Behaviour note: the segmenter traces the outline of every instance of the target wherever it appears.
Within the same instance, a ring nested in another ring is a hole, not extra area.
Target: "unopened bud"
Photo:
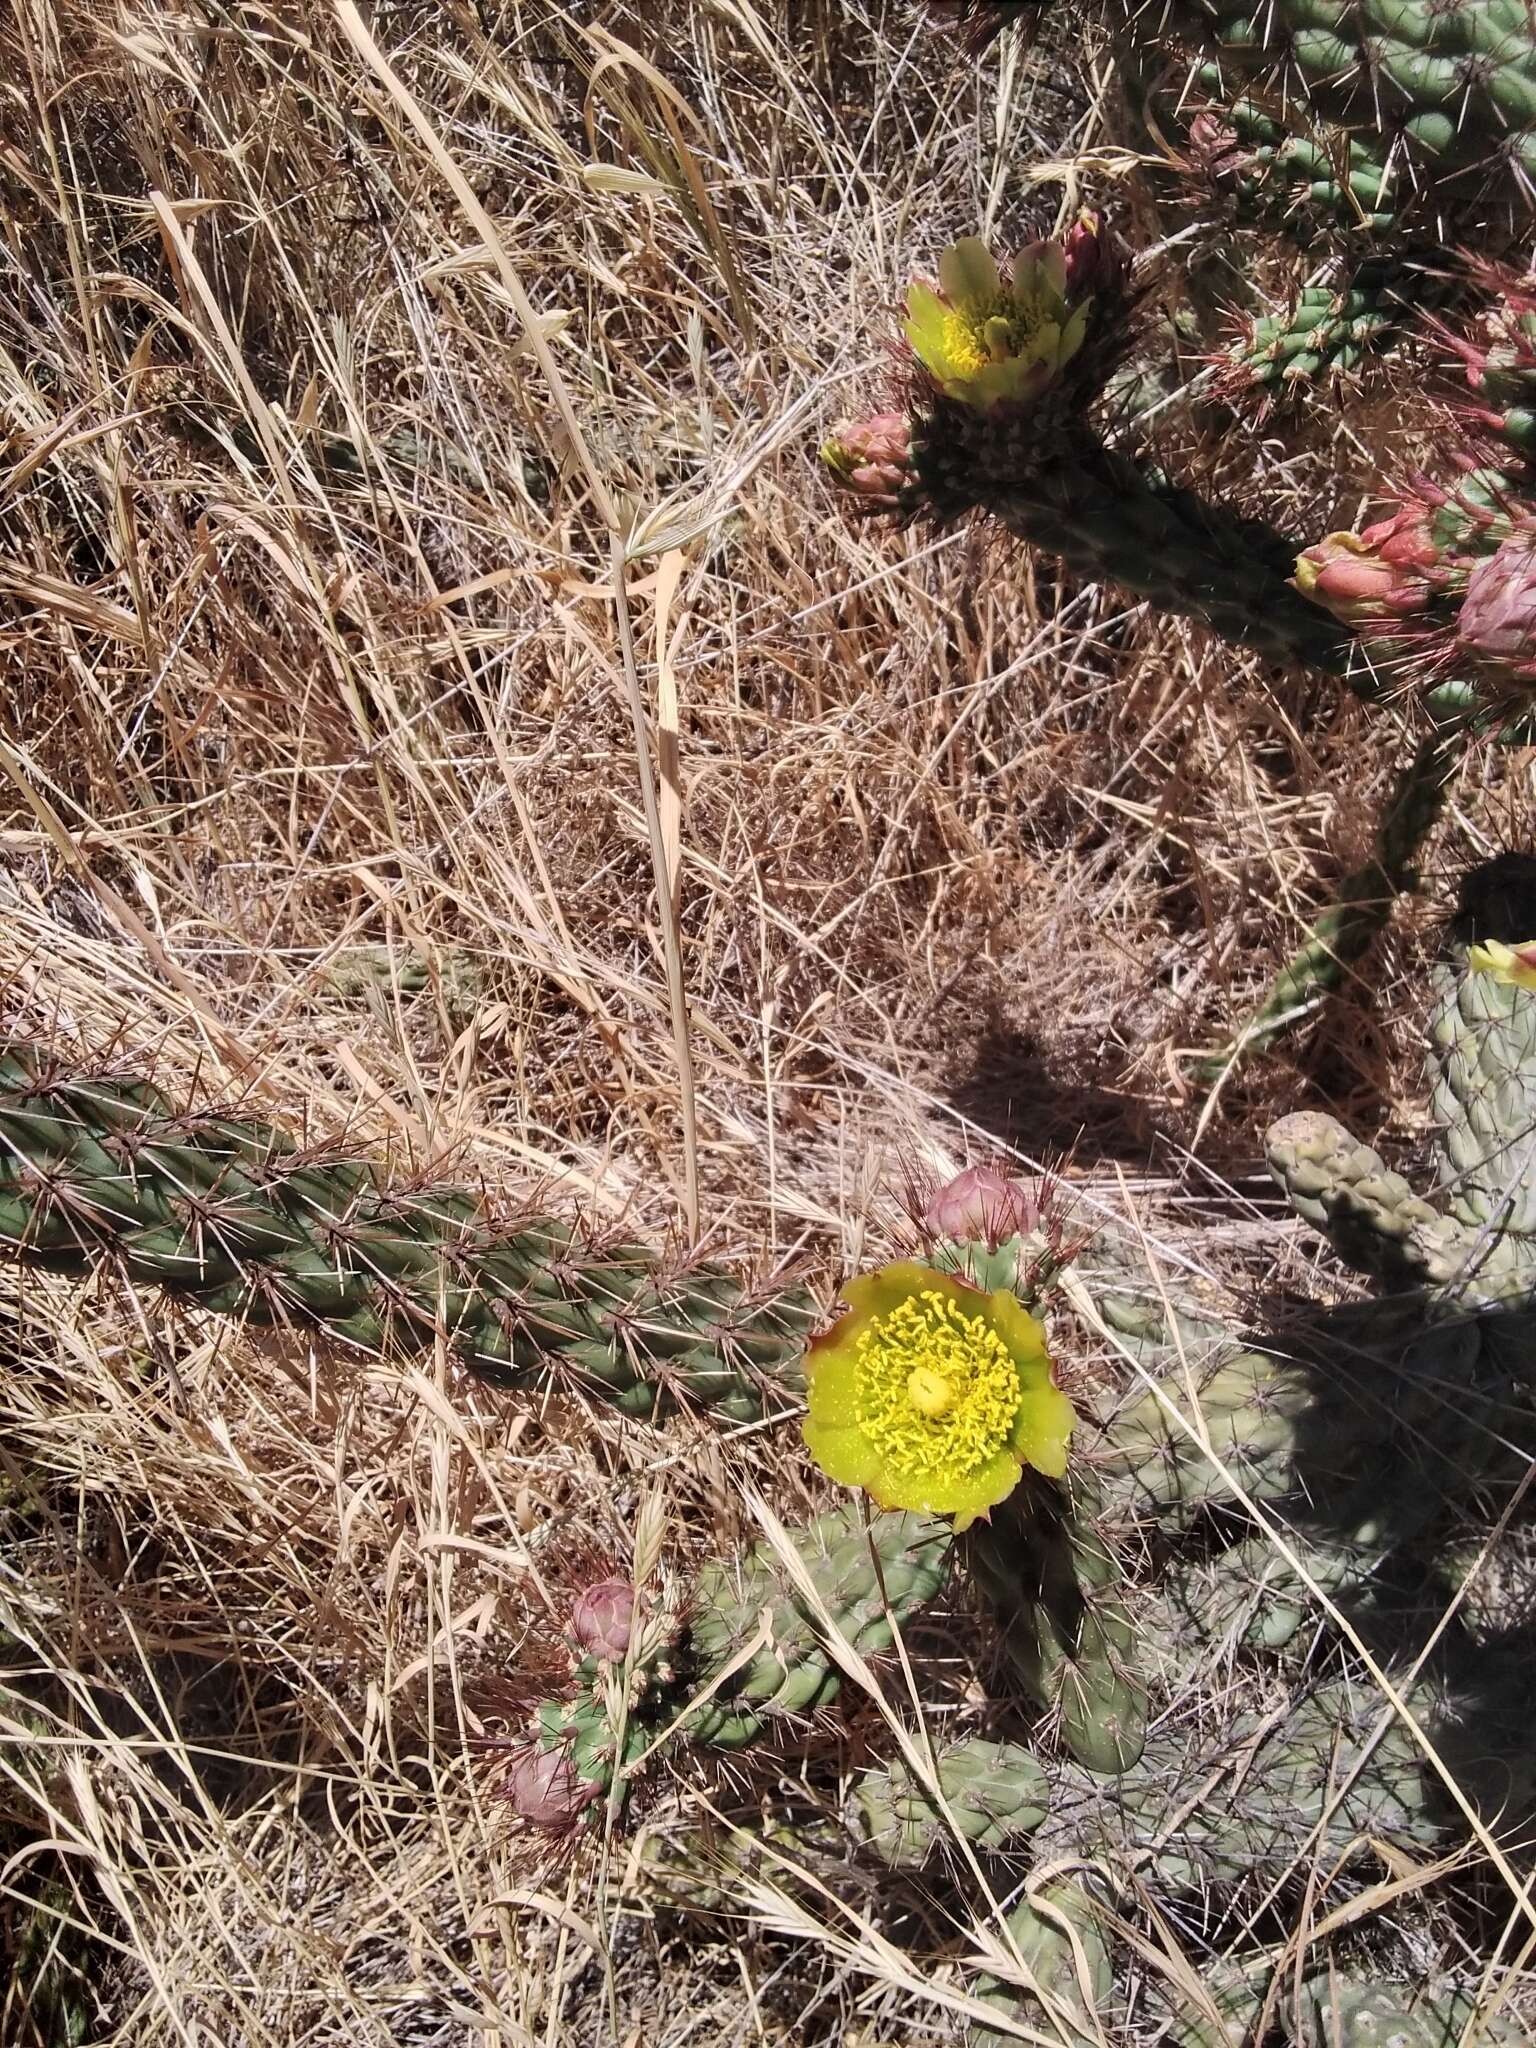
[[[622,1661],[628,1651],[634,1621],[635,1591],[630,1583],[613,1577],[591,1585],[578,1596],[573,1606],[570,1619],[571,1633],[580,1647],[590,1655],[615,1663]]]
[[[1039,1204],[1024,1186],[989,1166],[966,1168],[935,1193],[928,1205],[923,1220],[935,1237],[960,1242],[984,1242],[993,1247],[1034,1229],[1039,1220]]]
[[[869,501],[876,510],[895,506],[911,479],[910,427],[905,413],[886,412],[840,428],[821,446],[821,460],[838,486]]]
[[[1429,508],[1415,501],[1401,506],[1391,517],[1367,527],[1361,534],[1335,532],[1308,549],[1296,560],[1295,587],[1347,625],[1368,626],[1425,609],[1435,584],[1440,555],[1428,533]]]
[[[504,1782],[505,1793],[517,1815],[533,1824],[557,1833],[569,1830],[601,1788],[593,1781],[582,1778],[562,1750],[530,1747],[515,1760]]]
[[[1536,535],[1520,530],[1472,570],[1457,622],[1457,645],[1487,665],[1523,680],[1536,679]]]

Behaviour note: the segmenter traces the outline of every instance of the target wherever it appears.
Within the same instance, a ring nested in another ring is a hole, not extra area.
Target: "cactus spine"
[[[1508,855],[1470,877],[1456,953],[1436,977],[1439,1001],[1430,1032],[1441,1207],[1424,1199],[1371,1148],[1356,1141],[1335,1119],[1312,1111],[1287,1116],[1271,1128],[1265,1141],[1272,1169],[1300,1214],[1332,1236],[1346,1259],[1388,1277],[1452,1292],[1465,1301],[1522,1301],[1531,1294],[1536,1262],[1536,993],[1469,964],[1464,945],[1480,937],[1520,944],[1520,919],[1536,911],[1536,861]]]
[[[565,1221],[539,1216],[508,1227],[493,1221],[475,1191],[454,1185],[391,1190],[364,1159],[302,1152],[287,1135],[253,1118],[178,1113],[142,1078],[61,1079],[37,1051],[18,1046],[0,1055],[0,1253],[65,1273],[84,1274],[103,1263],[192,1305],[251,1322],[312,1324],[367,1352],[428,1347],[441,1335],[466,1367],[496,1384],[540,1385],[559,1375],[632,1415],[648,1417],[677,1396],[733,1421],[751,1421],[800,1394],[799,1354],[820,1310],[805,1290],[783,1286],[756,1299],[727,1269],[703,1263],[673,1267],[644,1245],[591,1243]]]
[[[876,1766],[862,1774],[849,1798],[849,1824],[881,1861],[895,1867],[920,1867],[939,1846],[950,1844],[952,1829],[976,1851],[1000,1852],[1022,1842],[1044,1820],[1050,1798],[1047,1775],[1028,1750],[1011,1743],[973,1738],[950,1747],[936,1757],[934,1772],[942,1802],[937,1802],[926,1784],[903,1761]]]

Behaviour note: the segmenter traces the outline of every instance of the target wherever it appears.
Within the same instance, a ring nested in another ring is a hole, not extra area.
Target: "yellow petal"
[[[996,264],[984,242],[975,237],[967,237],[948,248],[941,255],[939,270],[940,287],[953,306],[968,300],[981,300],[997,296],[1002,288]]]
[[[872,1488],[881,1473],[881,1456],[858,1429],[834,1427],[808,1418],[802,1422],[802,1437],[814,1461],[825,1474],[837,1483],[853,1487]]]
[[[942,377],[950,359],[948,340],[950,313],[930,287],[915,281],[909,288],[907,296],[908,317],[904,329],[905,337],[920,361],[937,376]]]

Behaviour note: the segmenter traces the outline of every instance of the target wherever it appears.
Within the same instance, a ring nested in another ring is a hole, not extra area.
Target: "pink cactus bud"
[[[822,445],[821,458],[836,484],[870,502],[873,509],[894,508],[911,479],[912,466],[909,421],[904,413],[886,412],[840,428]]]
[[[1039,1205],[1022,1183],[1008,1178],[992,1167],[968,1167],[936,1192],[926,1208],[924,1222],[935,1237],[962,1242],[985,1242],[993,1248],[1019,1234],[1034,1230],[1039,1220]]]
[[[1457,645],[1489,666],[1523,680],[1536,677],[1536,532],[1522,527],[1472,571],[1457,622]]]
[[[1065,269],[1065,295],[1070,304],[1116,289],[1123,283],[1127,267],[1127,253],[1124,245],[1098,214],[1085,209],[1062,240]]]
[[[1429,508],[1416,501],[1408,501],[1389,518],[1367,527],[1361,534],[1333,533],[1307,550],[1297,560],[1294,586],[1345,624],[1366,627],[1424,610],[1439,578],[1439,555],[1428,533]]]
[[[612,1662],[620,1662],[628,1651],[633,1626],[636,1599],[634,1586],[618,1578],[609,1578],[587,1587],[576,1599],[570,1617],[571,1632],[577,1643],[588,1654]]]
[[[543,1749],[531,1746],[516,1758],[504,1781],[504,1791],[517,1815],[535,1825],[560,1834],[569,1830],[601,1788],[594,1782],[580,1777],[568,1757],[560,1749]]]

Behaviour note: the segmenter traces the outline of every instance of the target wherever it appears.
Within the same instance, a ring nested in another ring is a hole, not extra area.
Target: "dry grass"
[[[1235,1272],[1274,1220],[1246,1180],[1265,1106],[1322,1090],[1365,1121],[1411,1123],[1426,917],[1411,916],[1306,1043],[1227,1096],[1189,1165],[1197,1111],[1176,1055],[1230,1028],[1337,871],[1357,857],[1406,728],[970,540],[852,528],[809,472],[815,435],[878,388],[896,284],[959,227],[1040,228],[1118,170],[1090,79],[1008,52],[1001,89],[878,0],[379,7],[366,31],[345,7],[20,0],[0,43],[3,816],[0,957],[8,1033],[133,1053],[178,1092],[243,1096],[296,1129],[359,1138],[415,1170],[464,1159],[497,1188],[540,1184],[646,1233],[679,1233],[695,1196],[704,1240],[767,1261],[808,1252],[827,1274],[888,1242],[899,1176],[1003,1145],[1032,1162],[1075,1145],[1076,1199],[1129,1213],[1212,1272]],[[360,1368],[135,1300],[7,1275],[0,1625],[17,1640],[0,1759],[21,1846],[0,1871],[6,1899],[46,1894],[65,1948],[89,1955],[88,2040],[126,2045],[947,2040],[965,1982],[935,1950],[974,1952],[985,1901],[895,1938],[860,1895],[805,1897],[760,1872],[747,1922],[710,1940],[648,1912],[610,1859],[564,1858],[511,1827],[473,1734],[487,1688],[538,1665],[572,1547],[627,1558],[641,1514],[664,1512],[668,1570],[753,1529],[744,1488],[791,1515],[812,1497],[783,1444],[636,1431],[608,1415],[466,1392],[441,1361]],[[1227,451],[1227,480],[1307,522],[1354,509],[1382,447],[1366,399],[1341,426]],[[1433,864],[1510,841],[1529,793],[1523,769],[1474,758]],[[1387,1911],[1437,1961],[1452,1923],[1428,1876]],[[20,1977],[0,2015],[0,2040],[51,2038]],[[723,1788],[689,1769],[663,1797],[691,1825]],[[362,946],[384,949],[371,990],[335,973]],[[656,733],[655,762],[635,750],[635,693]],[[612,526],[632,537],[616,591]]]

